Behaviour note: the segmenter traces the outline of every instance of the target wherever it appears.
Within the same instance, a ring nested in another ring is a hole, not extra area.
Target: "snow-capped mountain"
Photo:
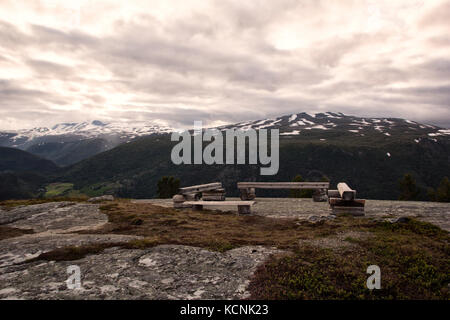
[[[128,123],[122,122],[105,123],[95,120],[91,122],[73,123],[64,123],[58,124],[50,128],[44,127],[8,132],[15,135],[10,139],[22,144],[24,140],[31,140],[45,136],[51,136],[74,135],[86,138],[95,138],[106,135],[118,135],[122,138],[131,140],[135,137],[157,133],[165,133],[173,130],[169,127],[153,124],[146,122],[138,122]]]
[[[282,116],[272,119],[268,119],[242,122],[232,125],[226,125],[219,128],[223,130],[231,128],[245,130],[250,128],[255,129],[279,129],[281,135],[300,135],[309,133],[315,131],[335,131],[346,132],[358,136],[364,136],[368,133],[378,133],[387,136],[394,134],[401,134],[410,133],[427,136],[431,138],[450,135],[450,129],[445,129],[404,119],[394,118],[375,118],[348,116],[341,113],[335,113],[329,112],[312,114],[303,112],[303,113]]]

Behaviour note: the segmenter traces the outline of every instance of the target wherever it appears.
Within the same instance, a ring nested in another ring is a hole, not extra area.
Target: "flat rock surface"
[[[50,203],[46,203],[14,208],[6,211],[0,212],[0,224],[9,224],[7,226],[22,229],[31,229],[36,233],[45,231],[60,232],[73,232],[79,230],[92,229],[103,225],[108,222],[108,218],[98,210],[98,205],[70,202],[54,202]]]
[[[267,248],[256,246],[248,246],[220,253],[188,246],[164,245],[142,250],[123,249],[118,247],[109,248],[100,253],[90,255],[75,261],[30,261],[41,254],[58,248],[99,243],[123,243],[140,237],[134,236],[107,234],[79,234],[74,232],[81,230],[94,229],[107,223],[107,217],[99,211],[98,205],[67,202],[61,202],[27,206],[0,211],[0,224],[21,229],[31,229],[36,233],[0,240],[0,299],[239,299],[247,296],[246,288],[249,280],[256,267],[273,253],[278,252],[275,248]],[[82,289],[69,290],[66,281],[69,277],[67,266],[75,265],[80,268]]]
[[[445,230],[450,231],[450,203],[429,202],[407,201],[371,200],[367,200],[365,207],[365,216],[367,217],[391,220],[401,217],[416,217],[421,220],[435,224]],[[252,214],[278,218],[291,218],[306,219],[314,221],[330,215],[331,211],[327,202],[313,202],[312,199],[286,198],[260,198],[256,197],[255,203],[252,207]],[[169,207],[173,205],[171,199],[152,199],[150,200],[134,200],[137,202],[149,202]],[[228,207],[217,207],[210,208],[225,211],[238,211]],[[240,200],[237,198],[227,198],[227,200]],[[210,209],[206,205],[204,209]]]
[[[247,297],[246,288],[250,277],[257,266],[271,254],[278,251],[274,249],[259,247],[244,247],[231,250],[225,253],[219,253],[188,246],[162,245],[144,250],[130,250],[115,248],[110,248],[99,254],[91,255],[77,261],[63,262],[36,262],[3,268],[0,274],[0,298],[5,299],[238,299]],[[69,276],[66,268],[71,265],[79,266],[81,274],[81,288],[69,290],[66,283]]]

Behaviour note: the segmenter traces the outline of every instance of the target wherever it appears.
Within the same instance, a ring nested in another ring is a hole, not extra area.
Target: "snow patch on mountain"
[[[329,128],[324,127],[326,126],[321,125],[317,125],[312,127],[306,128],[304,128],[309,130],[312,129],[316,129],[325,130],[329,130]]]
[[[281,119],[277,119],[279,120],[268,120],[271,121],[263,125],[257,127],[253,127],[253,129],[257,130],[262,129],[273,126],[276,124],[279,124],[281,121]]]
[[[64,123],[58,124],[50,128],[35,128],[15,131],[16,135],[12,138],[15,140],[24,139],[31,140],[35,138],[46,136],[51,136],[72,135],[81,136],[85,138],[89,138],[98,137],[104,135],[110,135],[114,134],[131,139],[140,136],[148,135],[156,133],[165,133],[173,131],[172,128],[149,122],[134,122],[130,123],[126,122],[118,122],[106,123],[96,120],[91,122],[73,123]]]
[[[290,132],[285,132],[279,134],[281,135],[299,135],[301,131],[299,130],[294,130]]]
[[[315,123],[304,118],[302,118],[301,121],[307,124],[314,125]]]
[[[330,112],[327,112],[325,113],[328,118],[342,119],[342,117],[338,116],[335,115]]]

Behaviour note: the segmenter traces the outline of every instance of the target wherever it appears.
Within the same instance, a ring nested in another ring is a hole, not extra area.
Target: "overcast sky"
[[[0,0],[0,129],[15,129],[97,119],[105,121],[130,120],[151,120],[177,127],[191,127],[195,119],[214,125],[276,116],[290,113],[330,111],[363,116],[399,117],[450,127],[450,1],[410,0],[362,0],[358,1],[278,0],[257,1],[243,0],[114,1]]]

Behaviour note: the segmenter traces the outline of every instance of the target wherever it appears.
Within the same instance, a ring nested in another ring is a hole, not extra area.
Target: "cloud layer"
[[[52,0],[31,1],[3,0],[0,5],[0,129],[15,129],[36,126],[48,126],[62,121],[109,120],[151,120],[177,127],[192,126],[193,120],[202,120],[210,125],[214,125],[304,111],[312,112],[329,111],[367,116],[400,117],[450,127],[450,1],[407,0],[403,1],[320,1],[266,0],[244,1],[80,1],[75,4]]]

